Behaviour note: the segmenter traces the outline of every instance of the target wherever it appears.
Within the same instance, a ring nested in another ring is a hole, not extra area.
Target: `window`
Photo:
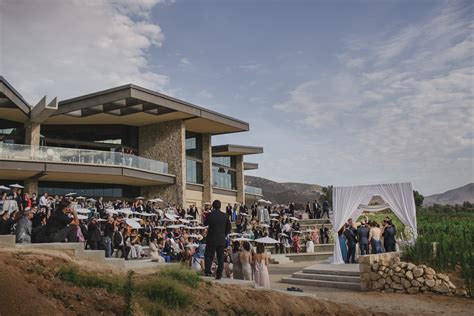
[[[194,133],[186,132],[186,181],[191,183],[202,184],[203,182],[202,157],[202,135]]]
[[[225,156],[221,157],[212,157],[213,164],[212,168],[213,176],[213,186],[220,188],[236,190],[236,172],[235,168],[236,164],[235,161],[235,157],[229,156]]]

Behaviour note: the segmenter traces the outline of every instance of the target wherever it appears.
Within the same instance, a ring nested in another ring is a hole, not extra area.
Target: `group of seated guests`
[[[358,243],[360,255],[376,254],[386,252],[396,252],[396,228],[390,218],[386,217],[381,225],[375,221],[370,221],[367,217],[362,222],[354,223],[351,217],[342,228],[338,232],[338,236],[343,260],[347,263],[356,263],[356,247]]]

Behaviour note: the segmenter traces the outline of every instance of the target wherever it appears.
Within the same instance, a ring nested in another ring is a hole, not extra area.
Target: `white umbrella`
[[[96,221],[103,222],[108,221],[105,219],[99,218],[101,219],[99,219]]]
[[[276,213],[272,213],[271,212],[270,217],[276,217],[280,216],[280,215]]]
[[[132,227],[134,229],[140,229],[141,227],[141,225],[135,221],[131,219],[126,219],[126,223],[127,225]]]
[[[241,234],[237,233],[232,233],[228,234],[228,236],[238,236]]]
[[[272,204],[272,202],[268,200],[264,203],[268,204]]]
[[[169,228],[173,228],[171,229],[181,228],[181,225],[170,225],[166,227]]]
[[[85,199],[85,197],[81,196],[77,197],[75,198],[77,199]]]
[[[170,214],[166,213],[165,216],[166,218],[172,221],[176,221],[176,219],[175,215]]]
[[[95,202],[97,201],[93,198],[89,198],[90,199],[86,199],[88,200],[86,201]]]
[[[10,187],[15,188],[25,188],[17,183],[15,184],[9,185]]]
[[[77,218],[80,220],[84,220],[88,219],[88,216],[84,215],[77,215]]]
[[[299,219],[295,217],[289,217],[289,219],[297,221],[299,221]]]
[[[273,218],[271,219],[270,220],[270,221],[274,221],[279,222],[279,220],[274,218]]]
[[[78,193],[71,192],[66,194],[65,193],[65,197],[68,197],[76,195]]]
[[[139,214],[142,216],[148,217],[151,216],[155,215],[150,213],[144,212]]]
[[[302,232],[300,231],[292,231],[292,233],[299,234]]]
[[[114,209],[106,209],[106,212],[110,214],[114,214],[112,215],[119,214],[117,213],[119,212]]]
[[[128,215],[132,214],[132,211],[129,209],[121,209],[117,211],[120,213],[122,213]]]
[[[154,202],[163,202],[163,200],[159,198],[157,198],[153,199],[149,200],[149,201]]]
[[[79,208],[81,209],[77,209],[76,212],[78,213],[87,214],[91,212],[89,209]]]
[[[263,199],[260,199],[256,201],[259,203],[266,203],[267,201]]]
[[[290,237],[288,235],[284,233],[280,233],[279,235],[283,237]]]
[[[0,190],[10,190],[10,188],[6,186],[1,185],[0,188]]]
[[[267,244],[272,244],[279,243],[279,241],[269,237],[261,237],[263,238],[256,239],[255,242]]]
[[[260,224],[259,226],[266,228],[270,227],[270,225],[263,223],[265,224]]]
[[[145,198],[141,196],[134,198],[137,200],[144,200]]]
[[[192,234],[187,237],[194,238],[198,238],[202,236],[198,234]]]
[[[251,241],[251,239],[242,237],[237,238],[231,240],[233,241]]]
[[[180,222],[184,223],[188,223],[191,221],[184,219],[179,219]]]
[[[154,227],[154,229],[166,229],[166,227],[162,226],[156,226],[158,227]]]
[[[194,217],[191,215],[187,215],[184,217],[193,219]]]
[[[194,229],[200,230],[207,229],[207,226],[195,226]]]
[[[244,215],[247,216],[248,214],[249,213],[241,212],[240,215]]]
[[[191,247],[197,248],[200,246],[198,244],[192,243],[194,244],[189,244],[184,247],[192,248]]]

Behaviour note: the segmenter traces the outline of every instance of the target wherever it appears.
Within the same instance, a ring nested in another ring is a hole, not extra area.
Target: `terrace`
[[[163,184],[173,184],[176,176],[169,174],[168,163],[118,152],[90,150],[67,148],[0,143],[0,172],[5,179],[21,179],[34,178],[46,181],[65,181],[109,183],[137,185],[141,186]]]

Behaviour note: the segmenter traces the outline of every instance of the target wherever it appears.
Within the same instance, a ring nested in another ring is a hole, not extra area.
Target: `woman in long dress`
[[[251,251],[250,244],[246,241],[243,245],[243,251],[240,253],[239,257],[242,267],[242,271],[243,279],[246,280],[252,280],[252,274],[251,263],[252,259],[251,258],[251,254],[250,249]]]
[[[348,250],[346,238],[344,236],[345,225],[338,231],[338,241],[340,244],[341,252],[344,262],[348,263],[347,259],[348,255],[347,257]]]
[[[256,284],[262,287],[270,288],[270,283],[268,271],[268,266],[269,260],[267,255],[265,252],[265,248],[263,243],[257,243],[257,253],[253,256],[253,261],[255,272],[254,276]]]
[[[155,237],[150,240],[149,248],[150,252],[150,258],[152,262],[165,263],[165,259],[159,255],[159,246]]]
[[[240,246],[239,242],[235,241],[233,245],[233,248],[231,256],[233,265],[233,278],[236,279],[243,279],[242,268],[242,264],[239,257],[240,253]]]

